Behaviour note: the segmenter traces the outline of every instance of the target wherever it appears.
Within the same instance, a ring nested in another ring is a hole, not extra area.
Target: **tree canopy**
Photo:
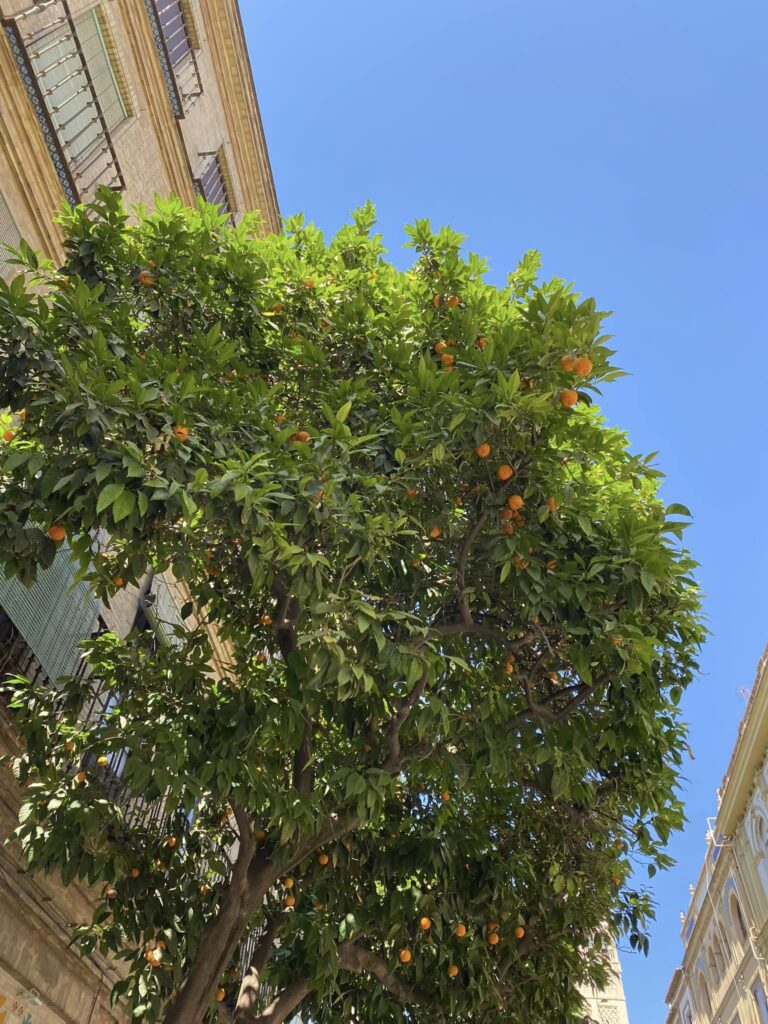
[[[188,210],[172,198],[129,219],[117,196],[103,189],[93,204],[63,211],[67,261],[56,269],[22,246],[26,274],[0,286],[0,403],[13,411],[0,462],[0,557],[5,571],[30,583],[67,543],[80,574],[104,601],[148,572],[170,573],[188,589],[187,624],[167,646],[105,633],[86,644],[91,677],[59,680],[53,692],[16,680],[13,704],[28,750],[13,768],[27,788],[18,832],[29,866],[90,880],[105,894],[77,939],[123,958],[129,973],[116,989],[137,1020],[194,1024],[216,1010],[216,1000],[237,1003],[237,1021],[388,1022],[547,1022],[582,1018],[579,984],[606,979],[605,946],[623,935],[643,949],[650,897],[630,880],[633,863],[666,866],[665,842],[684,819],[675,786],[686,742],[677,704],[693,676],[703,632],[691,559],[679,543],[688,510],[661,502],[653,458],[638,456],[592,404],[599,386],[616,378],[601,312],[562,280],[538,281],[538,253],[528,253],[503,288],[486,282],[487,266],[454,231],[419,221],[407,230],[415,258],[405,272],[388,262],[368,205],[330,241],[299,217],[287,220],[281,235],[261,237],[256,216],[233,226],[210,205]],[[97,758],[124,751],[121,785],[106,785]],[[130,820],[127,798],[157,802],[164,814]],[[226,645],[226,666],[212,669],[212,635]],[[105,698],[103,714],[83,716],[97,686]]]

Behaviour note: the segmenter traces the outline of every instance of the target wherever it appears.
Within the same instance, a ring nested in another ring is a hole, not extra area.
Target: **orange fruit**
[[[274,304],[271,311],[278,314],[281,313],[283,308],[282,304],[278,302]]]
[[[621,879],[619,876],[613,875],[611,881],[612,879],[613,885],[618,887],[621,883]]]
[[[164,844],[168,847],[175,847],[177,843],[177,839],[173,836],[169,836],[164,840]]]
[[[407,487],[409,488],[406,488],[406,495],[409,497],[414,497],[417,493],[417,492],[416,488],[411,487]]]
[[[161,871],[165,869],[166,865],[165,864],[162,860],[158,859],[155,863],[156,868]]]
[[[513,512],[518,511],[524,506],[524,500],[522,496],[517,494],[509,496],[506,503],[508,508]]]
[[[328,865],[330,859],[328,855],[323,853],[318,858],[318,863],[322,866]]]
[[[12,429],[7,429],[3,434],[3,440],[9,443],[13,441],[16,435]]]
[[[271,615],[267,613],[262,615],[260,620],[262,625],[268,626],[273,623],[273,619]]]
[[[449,802],[451,798],[450,792],[448,791],[443,791],[441,794],[441,801],[445,803]]]
[[[455,307],[459,304],[460,300],[458,296],[454,295],[449,295],[446,300],[446,305],[449,307]]]
[[[434,525],[429,531],[429,537],[432,539],[436,539],[441,535],[442,531],[440,526]]]
[[[155,283],[156,278],[154,274],[147,270],[144,269],[139,272],[138,279],[140,284],[144,286],[149,286]]]
[[[189,437],[190,431],[188,427],[178,425],[180,426],[174,426],[172,432],[175,438],[179,441],[183,443],[187,441]]]
[[[402,949],[399,953],[399,959],[401,963],[406,964],[410,962],[412,958],[412,952],[406,948],[407,949]]]
[[[463,923],[459,923],[454,930],[454,936],[461,938],[466,936],[467,931],[466,927]]]
[[[446,366],[452,365],[455,361],[455,356],[449,353],[442,352],[440,356],[441,362]]]
[[[436,308],[441,304],[442,298],[441,294],[437,294],[433,297],[432,302],[433,306]]]
[[[138,878],[140,873],[139,869],[135,867],[133,867],[130,871],[129,873],[131,878]]]
[[[314,288],[315,286],[315,282],[311,279],[305,279],[303,282],[304,287],[310,289]]]
[[[589,358],[584,356],[576,359],[573,367],[573,371],[576,376],[587,376],[592,372],[593,364]]]
[[[97,760],[97,765],[100,767],[105,767],[108,765],[109,761],[108,757],[104,755],[100,755]]]
[[[521,926],[519,926],[514,929],[514,935],[516,939],[521,940],[525,935],[525,929]]]
[[[494,932],[498,930],[498,924],[492,920],[489,920],[487,924],[487,931],[490,933]]]
[[[579,399],[578,393],[571,389],[565,389],[560,393],[559,400],[561,405],[567,408],[570,408],[576,405]]]
[[[576,361],[574,357],[570,355],[563,355],[560,360],[560,365],[562,369],[568,372],[573,372],[575,364]]]
[[[547,569],[554,570],[558,568],[558,562],[554,559],[550,559],[547,563]]]
[[[443,340],[436,342],[434,347],[434,351],[439,355],[447,346],[447,342]]]
[[[449,977],[454,978],[459,974],[459,968],[456,964],[451,964],[448,969]]]
[[[419,922],[419,926],[423,931],[427,931],[431,928],[432,924],[431,920],[428,916],[423,916]]]
[[[410,564],[412,569],[418,569],[421,565],[422,564],[420,559],[413,559]]]
[[[326,907],[325,906],[324,904],[320,902],[316,902],[313,906],[315,910],[322,910]]]
[[[293,888],[295,884],[295,880],[291,877],[287,877],[283,882],[283,887],[289,890]]]
[[[258,829],[254,834],[257,842],[262,842],[266,839],[266,834],[264,830]]]
[[[507,662],[503,669],[504,674],[509,675],[514,674],[515,670],[514,666],[511,662]]]
[[[202,884],[199,888],[200,893],[204,895],[208,893],[210,891],[210,887],[206,884]]]
[[[483,337],[478,338],[476,343],[479,349],[484,349],[487,345],[487,338]]]
[[[454,499],[454,504],[458,506],[462,506],[463,504],[463,500],[461,496],[456,496]]]
[[[112,582],[114,586],[119,588],[123,587],[124,583],[124,579],[119,575],[112,578]]]
[[[106,898],[111,899],[115,898],[117,894],[115,889],[109,886],[105,891]]]
[[[298,431],[291,435],[290,440],[300,443],[307,443],[310,439],[310,434],[306,431]]]
[[[296,902],[296,898],[292,895],[285,896],[284,905],[289,908],[295,906]]]
[[[215,996],[217,1002],[223,1002],[226,997],[226,993],[225,988],[218,988],[216,994],[216,998]]]
[[[497,467],[496,474],[497,478],[502,482],[510,479],[514,474],[513,468],[507,464],[502,464]]]
[[[546,506],[551,512],[555,512],[557,508],[556,500],[552,495],[546,499]]]
[[[26,409],[22,409],[17,412],[17,416],[20,421],[24,421],[26,418]]]
[[[475,453],[478,458],[482,459],[487,458],[490,454],[491,450],[491,446],[486,442],[484,442],[475,449]]]
[[[622,644],[623,638],[619,635],[611,635],[611,642],[614,646],[618,646]]]
[[[501,527],[502,532],[509,535],[514,533],[515,527],[514,523],[508,522],[502,522]]]
[[[498,932],[493,932],[488,935],[488,943],[495,946],[500,941],[500,937]]]
[[[66,528],[61,524],[52,524],[47,531],[48,535],[54,542],[58,543],[64,540],[66,536]]]
[[[70,740],[64,744],[64,749],[68,752],[74,751],[76,745],[74,741]]]
[[[287,417],[283,414],[277,414],[275,417],[275,422],[279,425],[280,425],[285,422],[285,421]]]
[[[86,772],[80,770],[75,776],[76,781],[81,784],[85,782],[86,778]]]

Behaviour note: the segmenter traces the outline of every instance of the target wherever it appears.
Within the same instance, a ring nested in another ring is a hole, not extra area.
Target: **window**
[[[111,57],[114,50],[101,4],[74,18],[65,0],[47,0],[2,23],[11,50],[64,192],[70,203],[91,198],[99,183],[122,190],[124,183],[111,139],[112,131],[130,115],[127,93],[121,90],[118,67]]]
[[[714,989],[716,990],[720,982],[720,975],[714,947],[710,946],[707,956],[707,964],[710,978]]]
[[[752,993],[758,1009],[759,1017],[761,1024],[768,1024],[768,1004],[766,1000],[765,992],[762,984],[759,980],[752,984]]]
[[[156,46],[174,113],[178,117],[182,117],[192,104],[204,92],[194,51],[200,46],[191,12],[186,0],[144,0],[153,26]]]
[[[223,159],[220,153],[211,154],[208,163],[198,178],[199,192],[207,202],[217,205],[221,213],[231,212],[231,207],[227,185]]]
[[[684,1009],[683,1014],[684,1024],[693,1024],[693,1019],[692,1012],[690,1006],[686,1005]]]
[[[706,979],[702,971],[700,972],[698,978],[698,984],[702,1007],[707,1014],[711,1016],[712,1010],[712,1005],[709,990]]]
[[[176,66],[191,50],[191,43],[182,5],[181,0],[158,0],[158,15],[163,35],[172,65]]]
[[[31,55],[34,69],[58,137],[70,165],[75,169],[86,164],[100,147],[104,134],[101,113],[107,130],[112,131],[127,117],[126,108],[119,90],[107,51],[97,11],[90,10],[74,21],[75,36],[58,28],[37,40]]]
[[[729,900],[730,915],[734,930],[740,942],[745,942],[748,936],[747,928],[738,898],[734,892],[731,892]]]

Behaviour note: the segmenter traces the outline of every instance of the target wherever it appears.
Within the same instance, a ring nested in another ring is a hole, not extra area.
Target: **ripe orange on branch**
[[[466,926],[462,923],[459,923],[454,930],[454,935],[457,937],[462,938],[466,936],[467,932]]]
[[[575,360],[573,367],[573,371],[576,376],[587,376],[592,372],[593,364],[591,360],[587,357],[580,357]]]
[[[522,496],[518,494],[514,494],[509,496],[506,503],[509,509],[514,512],[520,510],[524,505],[524,500]]]
[[[311,435],[306,431],[302,430],[296,432],[291,435],[290,440],[299,443],[305,443],[309,441]]]
[[[401,963],[406,964],[410,962],[412,958],[412,954],[409,949],[405,948],[399,952],[399,959]]]
[[[66,536],[66,528],[61,524],[52,524],[47,531],[48,535],[54,542],[58,543],[64,540]]]
[[[509,464],[502,464],[497,467],[496,474],[497,478],[502,482],[510,479],[514,474],[514,470]]]
[[[579,395],[575,390],[569,389],[565,389],[560,393],[559,400],[560,404],[566,408],[570,408],[576,405],[579,400]]]
[[[428,931],[432,926],[432,922],[430,918],[424,915],[419,921],[419,925],[420,929],[424,931]]]
[[[173,427],[172,433],[176,439],[182,443],[186,442],[189,439],[190,431],[188,427],[182,425],[178,425]]]
[[[484,442],[475,449],[475,454],[478,458],[482,459],[486,458],[490,455],[491,451],[491,447],[489,443]]]

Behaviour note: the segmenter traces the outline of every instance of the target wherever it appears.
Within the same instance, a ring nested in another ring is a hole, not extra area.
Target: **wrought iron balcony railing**
[[[104,39],[99,8],[93,8],[76,18],[72,16],[67,0],[40,0],[13,17],[2,20],[2,25],[67,199],[72,203],[91,198],[97,186],[103,184],[122,191],[124,182],[110,134],[128,115]]]
[[[182,0],[144,0],[171,106],[177,118],[184,117],[204,91],[195,52],[195,38],[188,19],[189,15]]]

